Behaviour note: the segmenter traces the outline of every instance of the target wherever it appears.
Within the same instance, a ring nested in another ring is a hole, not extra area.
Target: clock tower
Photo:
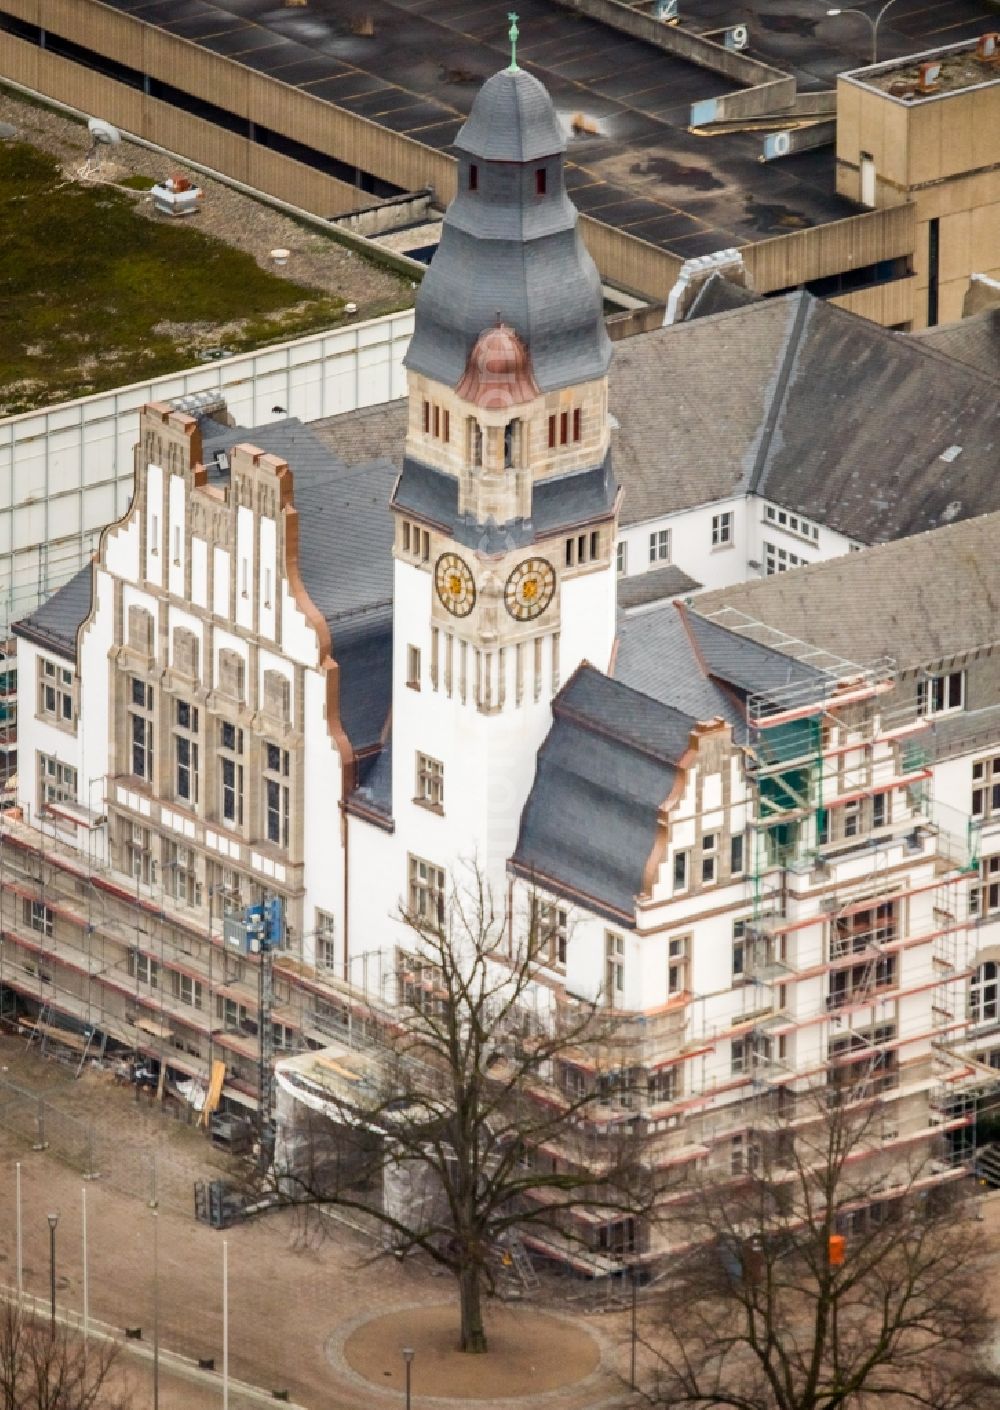
[[[407,355],[409,419],[404,466],[394,494],[395,538],[393,753],[393,817],[410,853],[448,869],[475,856],[500,897],[540,746],[551,723],[551,699],[583,659],[607,670],[615,631],[615,539],[618,490],[610,466],[606,376],[612,350],[604,325],[600,277],[579,236],[576,212],[564,188],[564,137],[547,91],[537,80],[514,65],[486,82],[456,140],[459,190],[445,217],[441,241],[418,295],[414,333]]]

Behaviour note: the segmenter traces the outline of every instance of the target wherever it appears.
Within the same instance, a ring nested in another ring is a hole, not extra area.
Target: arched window
[[[969,1001],[969,1015],[972,1022],[983,1023],[997,1020],[1000,1009],[1000,984],[998,984],[998,964],[994,961],[985,961],[976,971],[971,981]]]
[[[515,419],[506,425],[504,431],[504,468],[508,469],[514,467],[517,463],[519,449],[521,422]]]

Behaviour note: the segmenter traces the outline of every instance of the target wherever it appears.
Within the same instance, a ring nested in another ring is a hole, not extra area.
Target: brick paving
[[[338,1223],[281,1211],[219,1233],[172,1207],[158,1212],[161,1345],[190,1357],[222,1359],[222,1241],[229,1243],[231,1375],[267,1390],[287,1390],[291,1398],[312,1410],[391,1410],[402,1401],[401,1349],[407,1309],[451,1302],[452,1285],[417,1257],[400,1261],[381,1255],[368,1241]],[[60,1307],[78,1311],[82,1306],[81,1177],[50,1152],[34,1152],[24,1138],[0,1129],[0,1279],[12,1286],[15,1280],[14,1164],[21,1163],[25,1287],[37,1296],[48,1297],[48,1210],[57,1210],[57,1295]],[[117,1327],[142,1326],[144,1342],[152,1337],[154,1216],[143,1194],[129,1196],[99,1180],[86,1183],[91,1316]],[[129,1090],[114,1087],[106,1077],[91,1072],[75,1083],[69,1070],[25,1050],[22,1040],[0,1039],[0,1077],[45,1091],[46,1099],[70,1107],[81,1120],[98,1114],[108,1136],[185,1164],[192,1175],[217,1172],[215,1155],[197,1134],[147,1109],[137,1111]],[[548,1337],[547,1356],[565,1356],[571,1385],[544,1394],[544,1410],[596,1410],[621,1402],[624,1322],[620,1315],[585,1318],[600,1346],[601,1364],[580,1381],[575,1355],[583,1313],[573,1312],[562,1349],[558,1332]],[[364,1380],[342,1358],[345,1333],[381,1313],[398,1315],[401,1336],[394,1335],[394,1317],[385,1324],[385,1347],[386,1389]],[[478,1404],[515,1404],[502,1393],[503,1357],[477,1359],[484,1382],[476,1397]],[[161,1410],[221,1405],[221,1394],[181,1385],[161,1394]],[[150,1403],[143,1394],[143,1367],[132,1371],[140,1391],[136,1410]],[[533,1316],[532,1306],[513,1308],[509,1325]]]

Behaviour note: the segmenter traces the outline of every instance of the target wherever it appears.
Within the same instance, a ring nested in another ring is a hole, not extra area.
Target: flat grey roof
[[[580,211],[686,258],[842,218],[860,209],[835,193],[833,147],[801,153],[776,163],[760,164],[761,132],[729,133],[707,139],[687,131],[691,105],[732,89],[732,81],[560,6],[556,0],[521,0],[518,61],[545,84],[568,131],[567,186]],[[449,150],[482,82],[509,62],[507,0],[312,0],[307,7],[280,7],[270,0],[104,0],[112,6],[436,149]],[[579,111],[598,122],[600,136],[571,135],[568,121]],[[711,28],[716,16],[684,6],[693,29]],[[975,0],[949,0],[976,15],[983,13]],[[857,55],[837,49],[840,68],[855,64]],[[371,38],[354,32],[369,17],[375,28]],[[811,43],[799,41],[797,52],[804,61]],[[808,86],[833,86],[813,75]],[[841,37],[854,39],[848,24]]]

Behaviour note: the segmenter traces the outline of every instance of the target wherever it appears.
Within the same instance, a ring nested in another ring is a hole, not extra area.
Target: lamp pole
[[[159,1316],[158,1245],[159,1241],[158,1230],[158,1203],[154,1203],[152,1210],[153,1220],[153,1403],[153,1410],[159,1410]]]
[[[874,66],[878,62],[877,51],[878,31],[882,18],[891,6],[896,3],[896,0],[888,0],[883,5],[874,18],[865,11],[857,8],[844,8],[836,7],[827,9],[826,14],[830,17],[849,14],[858,15],[865,19],[871,28],[872,42],[871,62]]]
[[[411,1410],[411,1367],[415,1353],[413,1348],[407,1347],[403,1347],[402,1352],[405,1364],[405,1404],[406,1410]]]
[[[637,1329],[637,1271],[634,1264],[629,1268],[630,1280],[631,1306],[630,1331],[630,1388],[634,1391],[636,1387]]]
[[[53,1339],[56,1331],[56,1232],[59,1216],[57,1212],[47,1215],[50,1234],[50,1328]]]

